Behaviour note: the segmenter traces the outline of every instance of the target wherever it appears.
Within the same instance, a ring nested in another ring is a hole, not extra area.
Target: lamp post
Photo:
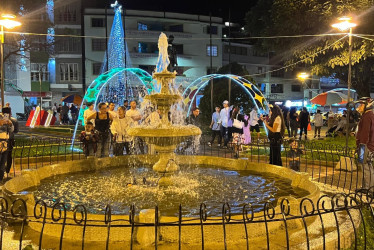
[[[302,90],[303,96],[302,103],[302,107],[304,107],[304,102],[305,98],[304,93],[305,95],[304,91],[305,93],[305,83],[309,76],[309,74],[305,72],[302,72],[298,74],[297,77],[302,83]]]
[[[347,111],[346,134],[346,155],[348,152],[348,144],[350,131],[349,130],[350,111],[349,108],[350,97],[351,79],[352,58],[352,29],[358,25],[356,24],[351,22],[353,18],[349,17],[341,17],[337,19],[341,22],[333,24],[332,27],[339,29],[341,31],[349,31],[348,36],[349,34],[349,53],[348,58],[349,56],[348,63],[348,71],[347,92],[347,99],[348,97],[347,103],[348,103],[347,107]]]
[[[4,90],[5,84],[4,77],[5,79],[4,72],[4,28],[11,29],[21,25],[21,23],[17,21],[13,20],[16,16],[9,14],[3,14],[1,15],[0,24],[1,29],[0,38],[0,51],[1,55],[0,59],[0,63],[1,83],[1,102],[2,108],[4,105]]]

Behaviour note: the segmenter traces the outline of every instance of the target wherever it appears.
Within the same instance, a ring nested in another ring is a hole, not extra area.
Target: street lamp
[[[305,93],[304,94],[305,90],[305,83],[308,78],[309,78],[309,74],[305,72],[302,72],[298,74],[297,77],[302,83],[303,98],[302,101],[302,107],[304,107]]]
[[[346,153],[348,153],[349,130],[350,111],[348,107],[349,107],[350,98],[351,78],[352,58],[352,29],[358,25],[356,24],[351,22],[353,18],[344,16],[337,19],[341,22],[333,24],[332,27],[339,29],[339,30],[344,32],[349,30],[349,50],[348,73],[347,100],[348,105],[347,107],[347,111],[346,136]]]
[[[1,87],[1,102],[2,108],[4,105],[4,88],[5,84],[4,79],[4,33],[4,28],[8,29],[12,29],[16,27],[21,25],[21,23],[15,20],[12,20],[16,17],[15,16],[11,14],[3,14],[1,15],[0,24],[1,29],[0,38],[0,51],[1,55],[0,59]]]

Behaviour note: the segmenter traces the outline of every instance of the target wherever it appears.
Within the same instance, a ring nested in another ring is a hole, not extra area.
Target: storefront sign
[[[29,91],[24,91],[22,95],[24,97],[52,97],[52,92],[45,92]]]

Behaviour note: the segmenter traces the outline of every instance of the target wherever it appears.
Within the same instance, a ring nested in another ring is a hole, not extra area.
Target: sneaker
[[[211,147],[211,142],[208,142],[208,146]]]
[[[228,147],[227,146],[223,146],[222,149],[227,149]]]
[[[314,135],[314,138],[318,137],[316,136],[318,135]]]
[[[220,144],[216,145],[219,147],[222,145]]]

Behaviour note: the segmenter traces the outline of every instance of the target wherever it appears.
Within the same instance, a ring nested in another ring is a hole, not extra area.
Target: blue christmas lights
[[[47,36],[46,38],[48,46],[48,50],[50,57],[48,61],[48,69],[50,82],[55,82],[56,74],[56,68],[54,55],[55,51],[54,45],[55,41],[55,30],[53,26],[48,28],[47,32]],[[46,10],[48,17],[48,18],[52,25],[54,25],[54,0],[47,0],[46,5]]]

